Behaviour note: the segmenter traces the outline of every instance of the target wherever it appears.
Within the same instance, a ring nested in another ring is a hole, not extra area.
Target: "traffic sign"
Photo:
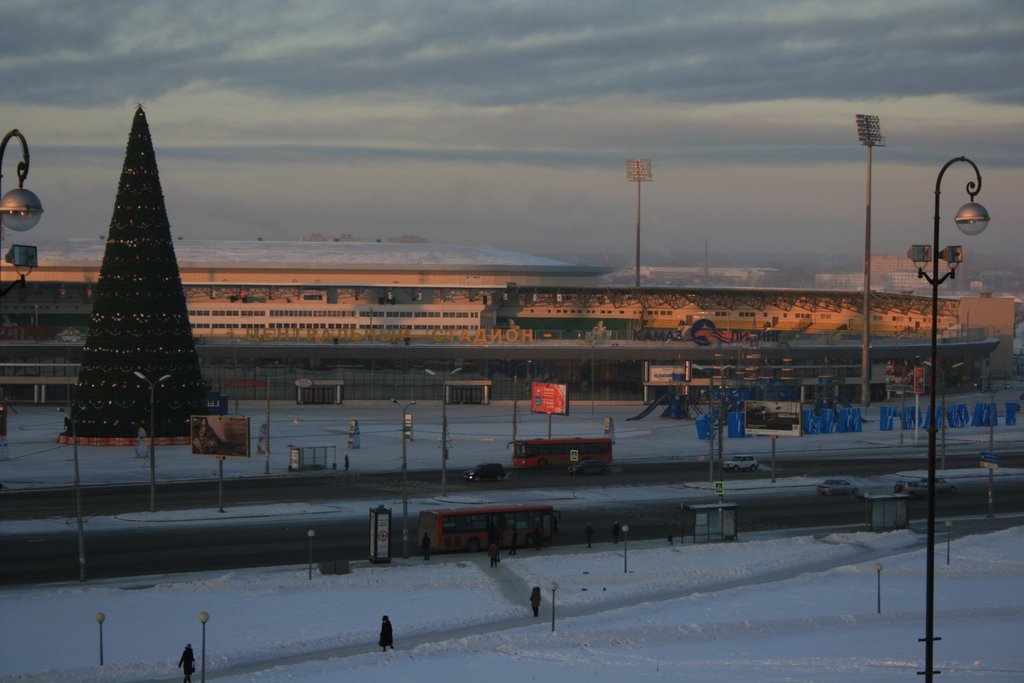
[[[980,454],[981,458],[979,465],[980,467],[992,469],[999,469],[999,458],[998,454],[994,453],[983,452]]]
[[[570,449],[569,453],[571,462],[579,462],[579,449]]]
[[[714,490],[715,494],[720,496],[724,496],[724,481],[715,481],[714,484]]]

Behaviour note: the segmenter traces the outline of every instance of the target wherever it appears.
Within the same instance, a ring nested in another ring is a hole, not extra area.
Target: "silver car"
[[[847,479],[828,479],[817,485],[817,492],[822,495],[853,495],[855,496],[859,494],[859,488]]]

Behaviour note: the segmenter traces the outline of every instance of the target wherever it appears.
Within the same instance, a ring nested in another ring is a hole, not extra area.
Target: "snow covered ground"
[[[201,655],[203,630],[197,615],[206,611],[206,679],[231,683],[360,680],[623,681],[906,681],[924,666],[925,551],[920,533],[803,532],[745,535],[737,543],[670,546],[663,540],[612,544],[523,550],[491,570],[483,557],[464,555],[357,566],[347,575],[309,575],[306,563],[272,569],[135,578],[0,589],[0,681],[181,681],[175,664],[186,641]],[[944,538],[937,551],[935,665],[944,680],[1021,681],[1024,677],[1024,589],[1024,526],[951,540],[948,565]],[[289,476],[286,445],[335,446],[341,477],[346,453],[351,472],[396,471],[400,462],[399,411],[392,405],[284,406],[274,404],[271,457],[226,461],[224,477]],[[554,434],[599,435],[605,417],[614,417],[617,459],[702,459],[708,446],[695,438],[693,423],[649,418],[629,423],[637,408],[598,406],[592,415],[580,405],[575,415],[554,419]],[[69,485],[72,478],[72,448],[54,443],[64,417],[53,408],[17,407],[0,473],[5,488]],[[210,510],[139,512],[108,518],[89,517],[86,533],[129,524],[243,524],[250,515],[274,515],[298,524],[326,524],[341,515],[362,515],[377,502],[315,501],[295,506],[231,507],[220,516]],[[778,440],[779,480],[744,484],[777,488],[780,495],[809,495],[820,478],[800,468],[801,455],[851,447],[876,458],[899,446],[900,432],[879,432],[875,420],[863,432]],[[508,459],[510,406],[448,406],[452,440],[451,476],[478,462]],[[550,492],[560,508],[639,496],[711,501],[706,482],[680,482],[652,488],[615,487],[613,473],[606,486]],[[148,463],[129,449],[78,448],[83,483],[148,482]],[[408,452],[410,469],[437,468],[440,405],[415,405],[416,427]],[[158,482],[215,477],[216,462],[171,446],[157,448]],[[417,495],[411,507],[517,499],[535,494],[487,488],[476,497]],[[949,430],[947,444],[988,450],[988,428]],[[0,524],[0,536],[69,525],[68,519]],[[727,453],[755,453],[767,464],[766,439],[728,439]],[[383,613],[395,624],[396,651],[382,654],[375,642]],[[547,417],[520,413],[519,438],[546,435]],[[345,449],[349,419],[360,419],[362,444],[359,450]],[[995,428],[996,446],[1022,440],[1021,426]],[[903,433],[903,451],[924,450],[925,431]],[[533,585],[543,588],[541,614],[534,619],[526,600]],[[239,409],[260,424],[263,406],[245,403]],[[983,470],[946,471],[949,478],[985,476]],[[99,667],[100,631],[95,614],[103,611],[103,666]],[[862,482],[888,493],[891,478]],[[727,483],[729,494],[743,495],[739,482]],[[552,581],[558,584],[552,630]],[[1021,475],[1007,466],[998,477]]]

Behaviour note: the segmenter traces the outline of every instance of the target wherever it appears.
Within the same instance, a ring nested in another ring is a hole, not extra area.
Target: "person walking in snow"
[[[195,659],[191,644],[187,644],[178,662],[178,667],[183,669],[184,676],[183,683],[191,683],[191,675],[195,670]]]
[[[495,568],[499,561],[499,548],[497,543],[491,543],[488,549],[488,555],[490,559],[490,567]]]
[[[616,520],[613,524],[612,531],[613,543],[617,544],[619,536],[621,529],[620,523]]]
[[[592,539],[594,531],[592,526],[588,523],[585,529],[585,536],[587,544],[587,548],[592,548]]]
[[[518,540],[518,533],[514,528],[511,535],[510,545],[508,553],[511,557],[517,554]]]
[[[539,586],[534,586],[532,589],[529,600],[532,608],[534,617],[539,617],[539,607],[541,600],[541,591]]]
[[[390,647],[394,651],[393,640],[393,634],[392,625],[387,615],[382,616],[382,622],[378,644],[382,647],[382,651],[386,652],[387,648]]]
[[[431,541],[429,535],[425,532],[421,541],[421,546],[423,554],[423,560],[430,560],[430,547]]]

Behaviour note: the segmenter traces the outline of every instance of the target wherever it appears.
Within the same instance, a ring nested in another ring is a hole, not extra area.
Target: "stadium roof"
[[[398,270],[516,270],[596,277],[609,271],[602,266],[581,266],[548,258],[491,248],[433,243],[319,241],[315,242],[176,240],[174,246],[179,267],[187,269],[208,266],[260,267],[269,269],[282,268],[293,270],[335,268],[352,271],[389,269]],[[99,265],[102,261],[106,241],[102,239],[75,239],[42,243],[38,247],[40,263],[55,264]]]

